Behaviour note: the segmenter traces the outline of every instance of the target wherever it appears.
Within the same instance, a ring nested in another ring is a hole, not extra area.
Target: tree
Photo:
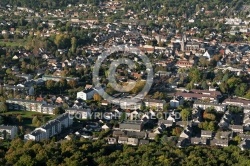
[[[201,87],[205,90],[209,88],[207,83],[205,82],[207,81],[203,81],[201,86],[203,86]]]
[[[241,84],[237,86],[234,92],[236,95],[241,97],[244,96],[248,88],[246,83],[241,83]]]
[[[53,89],[55,86],[55,81],[51,80],[47,80],[49,81],[46,81],[46,88],[49,90]]]
[[[18,115],[17,118],[20,124],[22,121],[23,121],[22,116],[23,115]]]
[[[8,111],[8,107],[7,106],[4,102],[0,102],[0,112],[4,113]]]
[[[68,80],[68,84],[71,88],[75,88],[77,84],[78,83],[74,80],[70,80],[69,82]]]
[[[57,107],[53,110],[53,114],[57,115],[62,114],[64,113],[64,109],[63,111],[62,107]]]
[[[181,127],[175,127],[172,131],[172,135],[179,136],[180,136],[180,135],[183,130]]]
[[[182,120],[185,121],[186,121],[191,114],[191,111],[188,109],[182,109],[182,111],[180,112]]]
[[[77,39],[74,37],[72,37],[71,40],[71,52],[74,53],[75,53],[77,44]]]
[[[97,93],[96,92],[93,96],[94,101],[96,101],[100,102],[102,99],[102,97]]]
[[[0,124],[1,126],[4,122],[4,120],[2,116],[0,116]]]
[[[32,124],[35,125],[36,125],[39,120],[37,116],[34,116],[32,120]]]

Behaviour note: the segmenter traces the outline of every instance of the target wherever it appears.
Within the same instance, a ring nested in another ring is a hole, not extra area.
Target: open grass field
[[[26,111],[9,111],[0,115],[4,116],[8,124],[13,125],[23,126],[23,127],[32,129],[36,127],[33,123],[32,125],[32,119],[36,116],[44,123],[55,118],[55,116],[54,115],[44,114],[36,112]],[[22,118],[21,122],[19,122],[18,118],[17,118],[20,114]],[[43,121],[43,119],[46,119],[46,121]]]
[[[18,39],[14,41],[10,40],[1,39],[0,42],[0,46],[14,47],[25,46],[26,42],[26,41],[22,39]]]

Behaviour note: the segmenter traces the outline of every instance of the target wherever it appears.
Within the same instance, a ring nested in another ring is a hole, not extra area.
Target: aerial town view
[[[82,0],[0,0],[0,166],[180,166],[201,166],[250,166],[250,0]]]

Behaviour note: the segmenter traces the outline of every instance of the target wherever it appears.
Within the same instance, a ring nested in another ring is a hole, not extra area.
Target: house
[[[126,98],[125,99],[119,100],[119,102],[121,109],[123,109],[136,110],[141,108],[142,102],[138,100],[133,100]]]
[[[77,92],[77,99],[88,100],[92,99],[95,92],[93,88],[89,88],[91,89],[87,89],[80,92]]]
[[[177,121],[176,124],[176,126],[184,127],[188,126],[192,126],[192,122],[188,121]]]
[[[207,145],[207,139],[205,138],[191,137],[190,141],[192,145]]]
[[[246,134],[240,133],[238,134],[239,136],[242,140],[245,139],[249,139],[250,141],[250,134]]]
[[[101,128],[104,130],[109,130],[111,128],[106,124],[104,124]]]
[[[64,79],[68,81],[77,81],[78,83],[79,78],[77,77],[68,77],[54,76],[45,75],[41,78],[45,81],[52,80],[58,82]]]
[[[189,126],[186,126],[185,128],[180,135],[180,138],[189,138],[191,136],[192,130],[191,126],[187,125]]]
[[[239,133],[243,133],[243,126],[241,125],[230,125],[229,128],[234,132]]]
[[[192,67],[194,63],[190,62],[186,60],[179,60],[178,62],[177,60],[176,66],[180,68],[191,68]]]
[[[136,138],[128,138],[127,144],[130,145],[137,146],[139,142],[140,141]]]
[[[242,140],[239,146],[241,149],[242,150],[249,150],[250,148],[250,139],[246,139]]]
[[[193,125],[197,125],[196,126],[200,124],[202,119],[202,110],[196,107],[193,107],[192,114],[192,119]]]
[[[170,105],[172,108],[176,108],[180,106],[181,105],[183,105],[184,101],[183,97],[181,96],[177,96],[179,97],[174,97],[174,99],[170,100]]]
[[[92,118],[91,115],[91,109],[88,108],[84,109],[79,108],[81,109],[75,108],[68,108],[64,111],[67,112],[68,112],[70,116],[70,117],[80,119],[88,119]]]
[[[126,135],[124,131],[116,130],[114,131],[113,132],[113,137],[117,137],[124,136]]]
[[[226,111],[219,123],[218,125],[220,125],[218,126],[224,129],[228,129],[230,123],[232,119],[232,115],[228,112],[230,111]]]
[[[178,92],[174,95],[177,96],[181,96],[186,100],[194,100],[192,101],[199,100],[207,100],[215,102],[216,100],[216,103],[221,96],[221,93],[218,91],[214,91],[198,90],[194,89],[188,92]]]
[[[47,114],[54,114],[54,109],[58,106],[52,105],[43,104],[42,107],[42,113]]]
[[[6,100],[6,102],[8,107],[8,109],[13,110],[32,111],[37,112],[42,112],[41,109],[42,111],[42,106],[43,102],[29,100],[17,99],[8,99],[10,100]]]
[[[136,132],[128,131],[126,135],[131,138],[145,139],[147,138],[147,133],[145,132]]]
[[[222,132],[217,132],[215,138],[224,139],[228,139],[232,137],[232,132],[228,131],[220,131]]]
[[[167,127],[171,127],[173,125],[173,121],[172,120],[168,120],[163,119],[159,120],[158,124],[159,126],[164,125],[167,129]]]
[[[145,145],[149,144],[149,140],[146,140],[142,139],[140,140],[139,141],[139,145]]]
[[[118,143],[121,144],[127,144],[128,140],[128,137],[124,136],[120,136],[118,139]]]
[[[244,112],[243,126],[243,129],[247,131],[249,131],[250,129],[250,112],[248,112],[245,110],[244,109],[245,114]]]
[[[250,100],[248,100],[237,98],[227,98],[229,99],[225,99],[222,103],[228,105],[232,105],[236,106],[245,107],[245,108],[250,107]]]
[[[182,148],[188,146],[190,143],[189,139],[181,137],[180,138],[179,136],[178,141],[176,145],[177,147]]]
[[[65,113],[60,115],[53,120],[48,121],[47,123],[40,127],[35,129],[31,133],[24,135],[24,140],[28,140],[39,141],[48,139],[56,135],[57,134],[61,133],[65,128],[67,128],[73,124],[73,119],[70,119],[68,113]]]
[[[212,138],[213,132],[212,131],[202,130],[201,131],[201,137],[204,138]]]
[[[210,141],[210,145],[214,146],[218,146],[227,147],[228,145],[228,140],[226,139],[214,139]]]
[[[148,135],[148,139],[152,140],[156,140],[155,139],[158,134],[158,133],[149,132]]]
[[[194,102],[193,107],[194,108],[200,108],[204,110],[208,108],[213,108],[218,112],[225,112],[226,110],[226,105],[213,103],[198,101],[198,100]]]
[[[142,131],[143,127],[143,125],[144,125],[142,121],[138,120],[130,120],[132,121],[127,121],[120,123],[119,128],[121,129],[119,130],[132,131],[138,132]]]
[[[17,127],[15,126],[7,126],[1,125],[0,128],[0,139],[11,139],[11,140],[15,138],[17,135]]]
[[[110,137],[107,139],[108,143],[109,144],[117,144],[117,139],[118,138]]]
[[[156,110],[163,110],[164,106],[165,106],[166,102],[165,100],[160,100],[150,99],[146,99],[142,101],[144,102],[146,107],[153,108]]]

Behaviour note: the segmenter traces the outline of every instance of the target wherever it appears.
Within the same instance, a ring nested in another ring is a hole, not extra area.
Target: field
[[[10,125],[14,125],[23,126],[25,128],[34,129],[36,127],[32,122],[33,117],[37,116],[40,120],[42,124],[47,122],[47,121],[55,118],[55,116],[54,115],[44,114],[36,112],[24,111],[9,111],[5,113],[0,114],[5,117],[5,123],[6,123]],[[17,118],[20,114],[21,116],[21,121]]]
[[[10,40],[6,40],[2,39],[0,41],[0,46],[16,47],[25,46],[26,43],[25,40],[22,39],[18,39],[14,41]]]

